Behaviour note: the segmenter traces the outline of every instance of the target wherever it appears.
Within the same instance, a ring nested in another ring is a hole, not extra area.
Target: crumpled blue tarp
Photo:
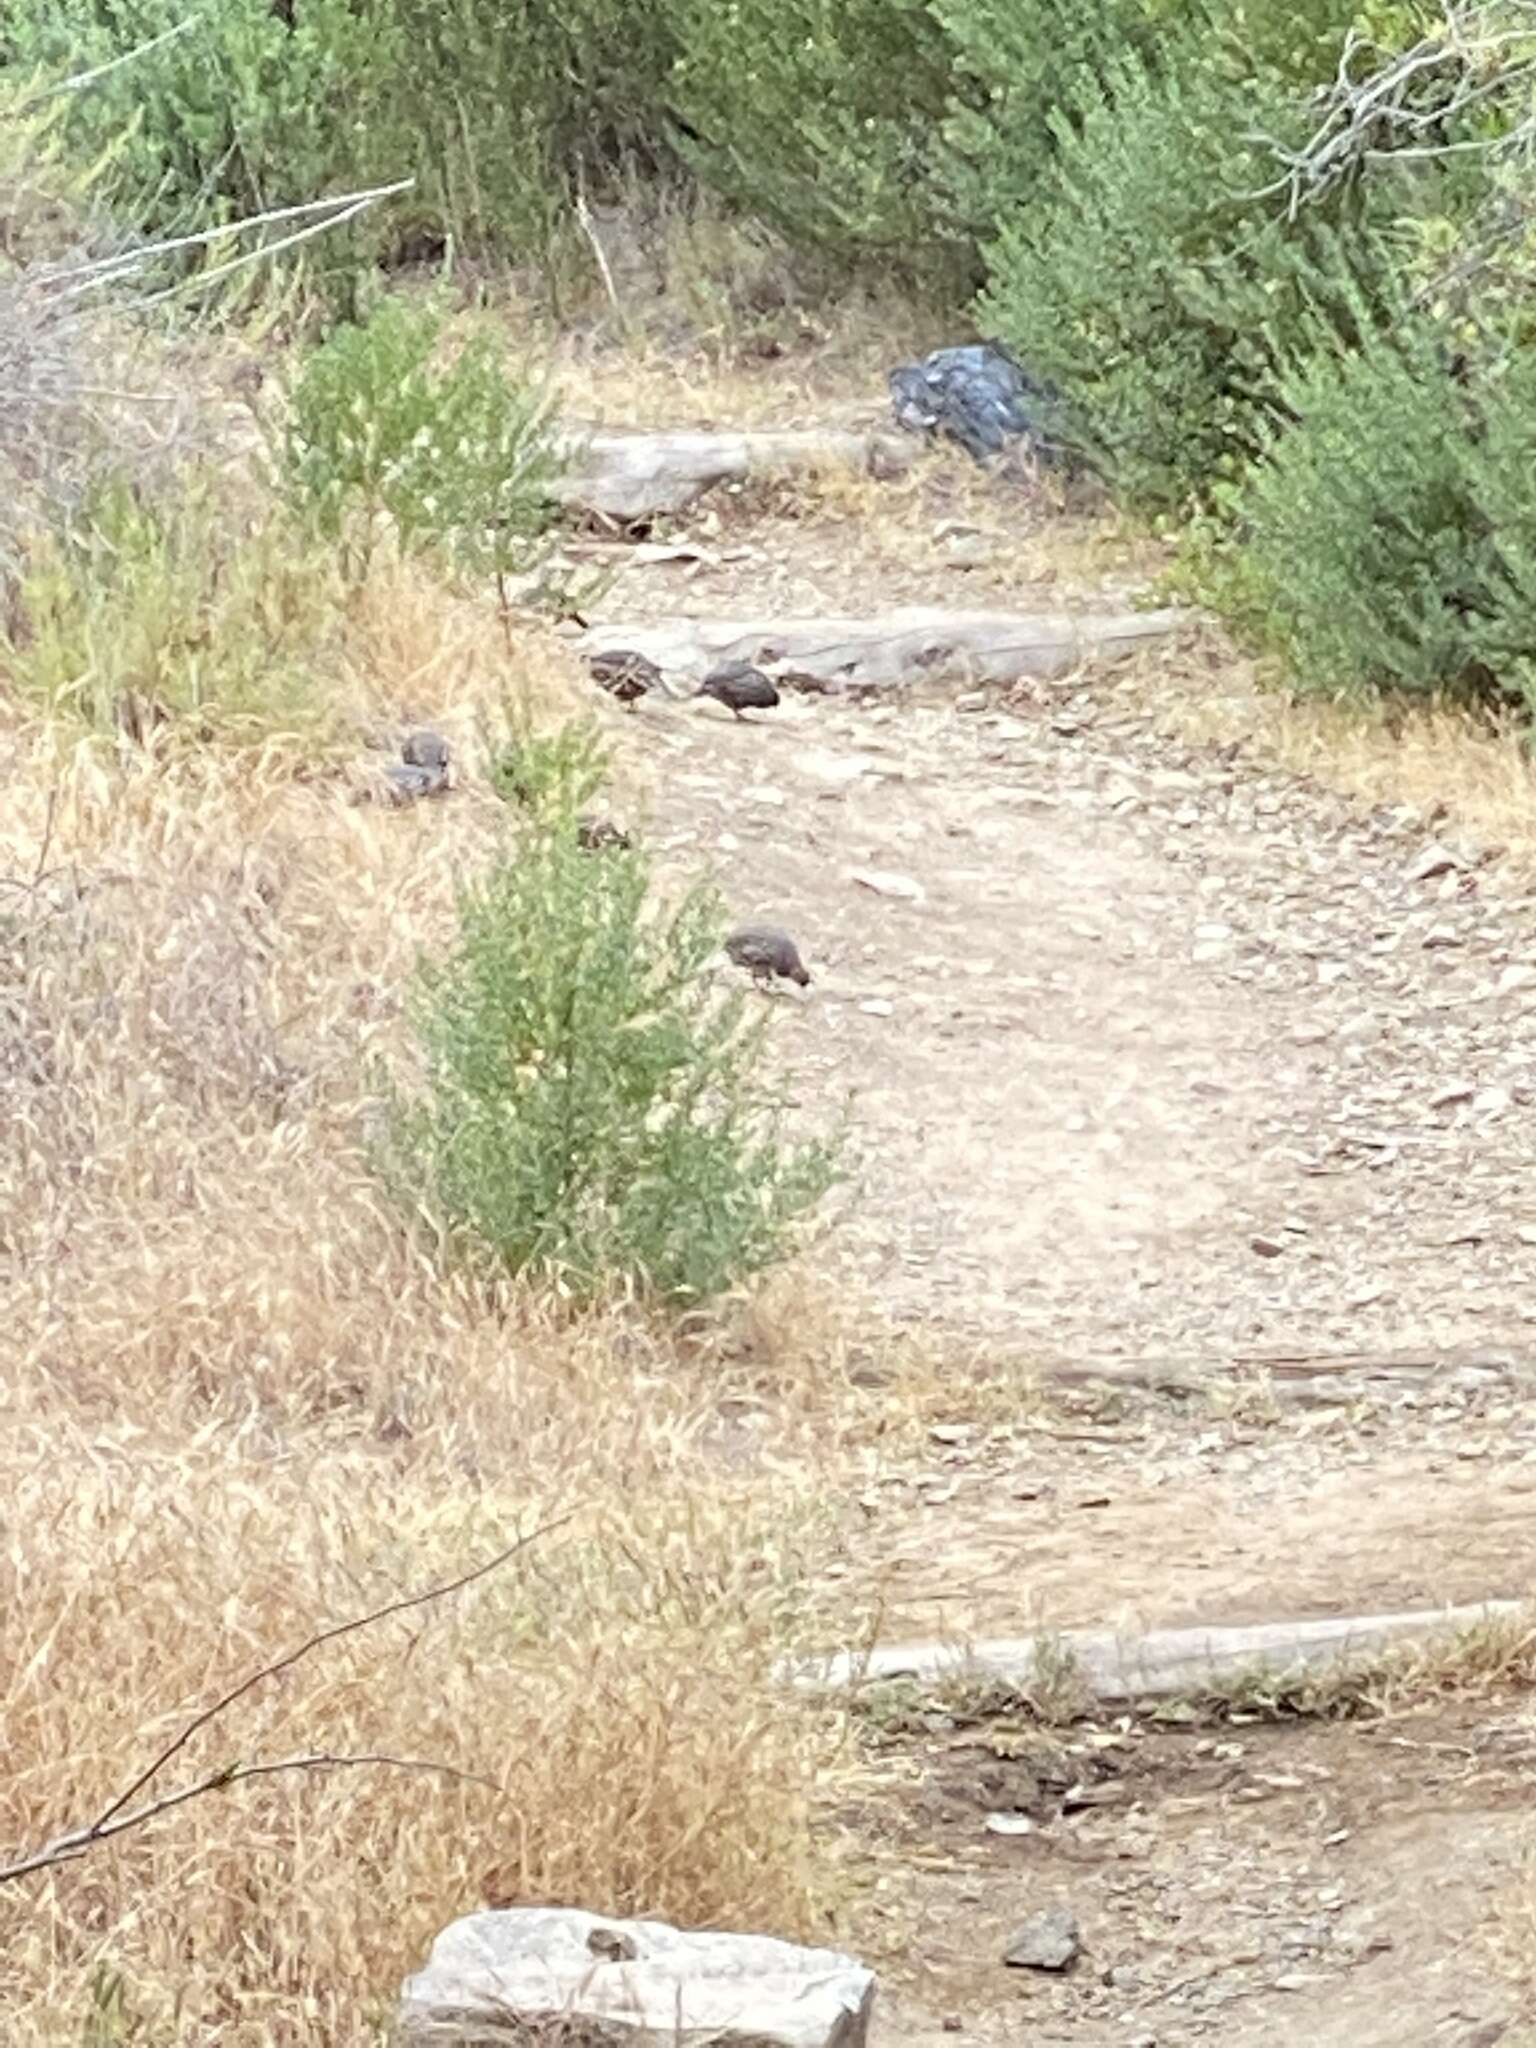
[[[980,463],[1001,452],[1010,444],[1027,438],[1043,452],[1049,448],[1044,421],[1051,394],[1027,374],[999,343],[985,342],[938,349],[918,364],[900,366],[887,373],[896,423],[911,431],[944,434],[960,443]]]

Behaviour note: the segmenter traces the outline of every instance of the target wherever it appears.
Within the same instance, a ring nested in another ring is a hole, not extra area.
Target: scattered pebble
[[[1003,1959],[1008,1966],[1055,1972],[1065,1971],[1075,1963],[1082,1951],[1080,1928],[1075,1915],[1065,1906],[1055,1906],[1037,1912],[1019,1926],[1011,1937]]]

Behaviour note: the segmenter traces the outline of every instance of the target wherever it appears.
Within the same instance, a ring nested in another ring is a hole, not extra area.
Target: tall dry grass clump
[[[145,1791],[170,1791],[226,1766],[321,1752],[334,1759],[209,1792],[61,1866],[0,1887],[0,2037],[23,2048],[92,2042],[331,2043],[379,2038],[398,1981],[447,1919],[488,1901],[561,1899],[700,1922],[821,1933],[830,1870],[812,1832],[835,1732],[772,1685],[771,1666],[811,1628],[801,1590],[823,1535],[808,1465],[765,1466],[749,1436],[723,1454],[715,1365],[633,1309],[598,1309],[574,1323],[526,1289],[446,1276],[382,1196],[369,1165],[369,1061],[398,1045],[410,969],[456,930],[456,885],[502,841],[506,807],[478,774],[475,746],[508,687],[508,658],[492,603],[444,595],[417,566],[388,562],[348,598],[334,638],[335,744],[321,755],[279,724],[262,745],[91,735],[11,699],[0,735],[0,1089],[11,1139],[0,1165],[0,1267],[8,1361],[0,1382],[0,1609],[1,1863],[100,1813],[208,1700],[328,1624],[453,1576],[551,1515],[572,1519],[474,1589],[319,1648],[214,1719]],[[455,742],[460,784],[448,799],[400,810],[360,801],[369,746],[425,718]],[[531,627],[514,642],[513,683],[533,714],[565,698],[565,657]]]

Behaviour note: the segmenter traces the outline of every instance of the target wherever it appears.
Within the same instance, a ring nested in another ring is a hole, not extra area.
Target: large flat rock
[[[681,1930],[661,1922],[617,1920],[566,1907],[477,1912],[452,1924],[435,1940],[427,1966],[405,1983],[398,2018],[400,2048],[557,2042],[568,2048],[800,2048],[864,2048],[875,1989],[874,1975],[849,1956],[759,1935]]]

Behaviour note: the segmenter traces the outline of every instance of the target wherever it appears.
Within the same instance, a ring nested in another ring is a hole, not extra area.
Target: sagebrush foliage
[[[1271,167],[1261,145],[1242,141],[1243,125],[1266,119],[1281,130],[1292,108],[1274,81],[1235,82],[1197,46],[1168,42],[1154,61],[1132,54],[1117,58],[1099,74],[1081,73],[1076,99],[1053,116],[1057,155],[1039,206],[1006,221],[990,253],[991,280],[982,301],[985,320],[1030,368],[1059,387],[1070,399],[1067,433],[1131,503],[1153,510],[1176,509],[1241,476],[1283,409],[1279,386],[1285,363],[1326,316],[1350,328],[1378,256],[1367,221],[1349,216],[1288,221],[1278,200],[1253,197]]]
[[[552,515],[549,488],[560,468],[546,406],[537,392],[508,375],[499,338],[487,325],[473,326],[451,359],[444,359],[443,317],[432,305],[396,298],[380,303],[364,323],[341,326],[307,356],[293,385],[282,445],[284,479],[291,504],[361,572],[386,531],[402,554],[431,550],[465,574],[506,576],[535,565]]]
[[[710,969],[724,934],[718,903],[699,889],[670,909],[657,902],[644,849],[589,854],[579,846],[572,803],[591,786],[584,745],[544,750],[539,772],[517,795],[529,818],[502,859],[460,896],[458,941],[443,959],[424,964],[413,1011],[425,1077],[419,1094],[393,1096],[385,1169],[454,1255],[548,1280],[577,1302],[622,1287],[676,1302],[705,1299],[785,1254],[795,1222],[817,1204],[835,1176],[834,1151],[821,1143],[791,1144],[781,1134],[778,1104],[761,1070],[762,1026],[750,1026],[740,994],[722,994]]]
[[[1221,587],[1229,610],[1284,656],[1295,686],[1341,696],[1386,689],[1424,695],[1444,693],[1536,708],[1536,515],[1528,485],[1536,449],[1536,364],[1515,357],[1498,376],[1463,381],[1438,326],[1406,315],[1350,352],[1318,352],[1290,380],[1287,395],[1298,421],[1274,442],[1236,503],[1241,541]]]
[[[927,0],[670,0],[679,52],[668,88],[673,105],[688,127],[681,148],[701,176],[798,243],[844,259],[877,258],[912,276],[928,273],[943,257],[952,227],[939,214],[934,173],[939,134],[951,91],[954,50]]]

